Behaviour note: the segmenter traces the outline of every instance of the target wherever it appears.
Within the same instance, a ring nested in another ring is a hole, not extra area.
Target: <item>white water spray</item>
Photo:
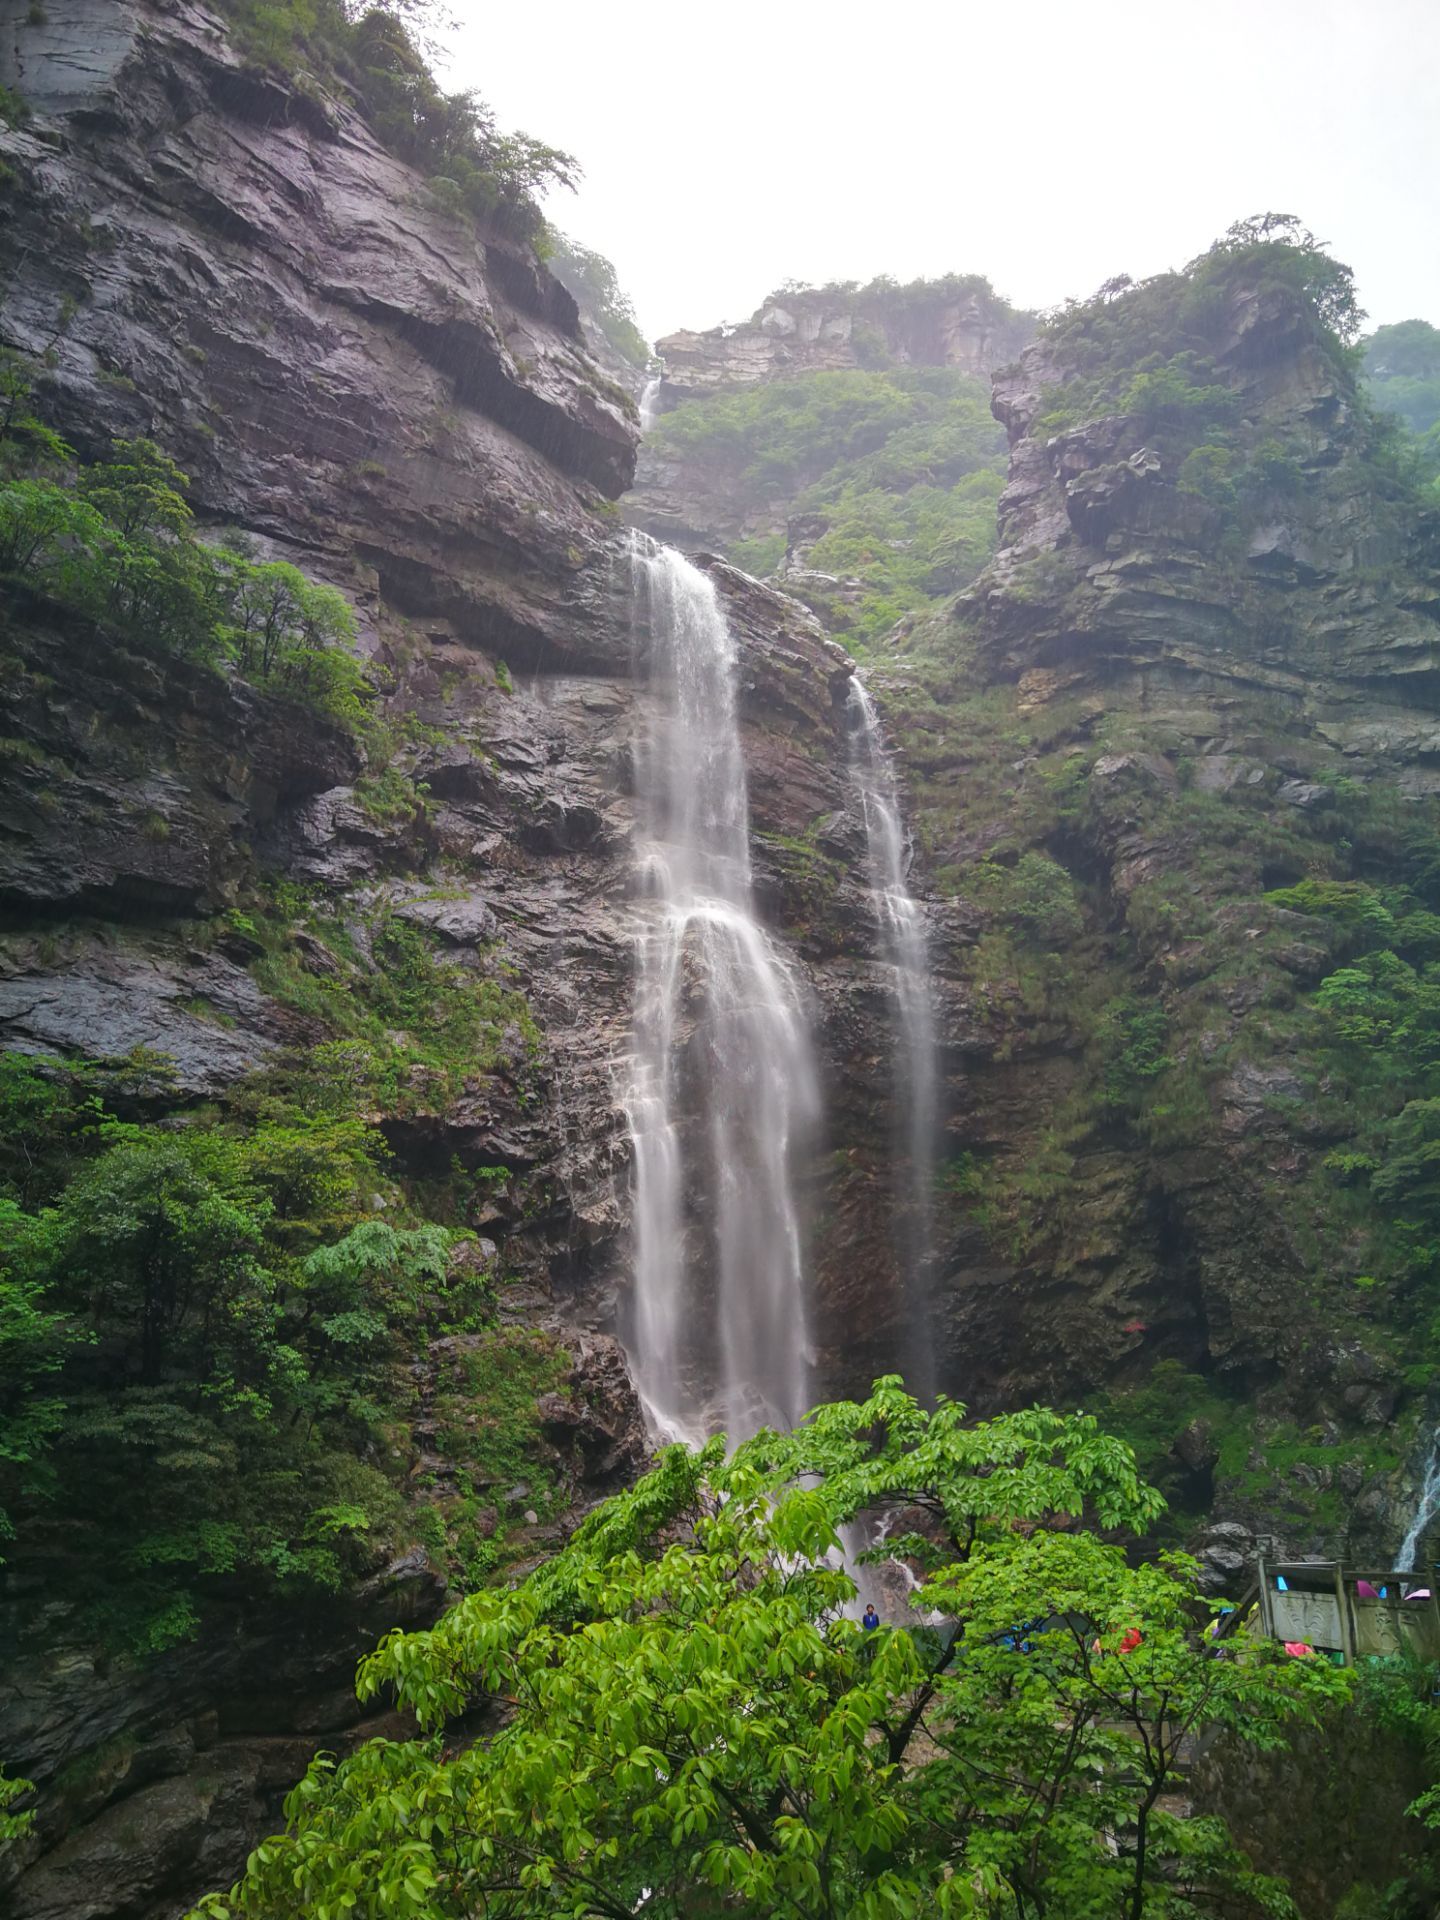
[[[1440,1431],[1436,1433],[1431,1448],[1413,1520],[1395,1556],[1395,1572],[1415,1572],[1422,1537],[1440,1510]]]
[[[907,1335],[903,1354],[908,1387],[923,1401],[934,1397],[935,1356],[926,1295],[927,1270],[931,1250],[936,1108],[936,1046],[924,918],[907,885],[908,851],[897,790],[876,711],[858,674],[850,681],[851,735],[854,779],[862,801],[872,887],[883,951],[895,974],[901,1045],[897,1058],[896,1102],[906,1112],[902,1132],[910,1173],[909,1204],[899,1242],[905,1282]]]
[[[793,1148],[818,1117],[818,1092],[803,1009],[790,969],[755,918],[752,898],[747,787],[737,714],[735,647],[712,581],[673,550],[634,534],[631,549],[637,669],[656,695],[657,712],[635,755],[641,921],[638,938],[633,1073],[626,1101],[635,1163],[635,1274],[628,1338],[640,1395],[654,1428],[663,1436],[695,1440],[722,1426],[737,1441],[764,1424],[792,1426],[808,1405],[809,1354],[802,1235],[789,1167]]]

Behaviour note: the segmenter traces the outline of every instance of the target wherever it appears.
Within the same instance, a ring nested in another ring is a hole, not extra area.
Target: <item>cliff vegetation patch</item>
[[[806,576],[829,575],[854,585],[853,605],[826,604],[836,630],[861,651],[904,616],[972,579],[993,551],[995,504],[1004,483],[1004,435],[991,417],[985,383],[954,368],[896,366],[882,369],[819,371],[769,385],[684,402],[659,420],[652,434],[655,453],[704,471],[707,485],[731,493],[749,515],[776,528],[732,541],[728,557],[758,575],[774,574],[796,544]]]
[[[189,479],[153,441],[144,438],[115,440],[108,459],[86,464],[29,410],[30,372],[20,355],[0,353],[0,591],[19,591],[94,623],[96,633],[148,652],[173,653],[214,667],[229,664],[253,683],[313,709],[353,731],[363,726],[365,673],[351,650],[356,636],[352,611],[340,591],[312,581],[289,563],[256,561],[239,536],[213,544],[202,539],[186,500]]]
[[[339,85],[349,93],[382,143],[425,175],[435,199],[449,210],[488,223],[521,240],[534,243],[545,231],[536,196],[553,184],[574,185],[578,172],[573,157],[526,134],[500,132],[490,108],[471,90],[446,93],[435,80],[425,54],[425,40],[443,25],[443,9],[428,0],[392,0],[392,4],[371,4],[369,0],[224,0],[239,50],[261,66],[277,69],[295,86],[319,91]]]

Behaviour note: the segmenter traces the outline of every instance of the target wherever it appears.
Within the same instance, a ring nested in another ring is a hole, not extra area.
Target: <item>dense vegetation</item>
[[[482,1518],[488,1489],[530,1474],[533,1506],[548,1513],[548,1485],[525,1445],[536,1437],[533,1399],[559,1379],[551,1345],[495,1324],[495,1274],[459,1226],[426,1219],[426,1192],[401,1178],[373,1115],[421,1111],[498,1071],[526,1085],[539,1040],[522,999],[480,967],[444,962],[423,933],[380,910],[335,915],[285,889],[188,936],[253,954],[257,981],[302,1017],[313,1040],[238,1083],[221,1107],[178,1102],[163,1056],[85,1062],[0,1055],[0,1524],[27,1576],[63,1599],[79,1630],[119,1647],[155,1649],[192,1633],[218,1601],[310,1595],[340,1586],[397,1533],[420,1533],[463,1585],[503,1561],[504,1524]],[[464,1398],[449,1445],[458,1476],[446,1506],[404,1514],[392,1463],[408,1465],[414,1356],[440,1333],[461,1336],[436,1380],[433,1418]],[[480,1177],[457,1170],[442,1217],[452,1221]],[[301,926],[314,972],[296,950]]]
[[[956,370],[939,367],[898,367],[891,369],[825,371],[684,404],[663,416],[652,433],[655,450],[704,475],[705,487],[732,496],[753,523],[776,528],[732,541],[728,556],[757,575],[772,572],[785,556],[787,520],[805,525],[806,568],[860,582],[855,606],[829,605],[835,629],[863,648],[905,615],[972,579],[994,548],[995,502],[1004,483],[1004,434],[991,416],[985,383]]]
[[[95,623],[118,642],[215,666],[232,665],[247,678],[354,730],[364,725],[365,675],[350,649],[355,637],[353,616],[343,594],[309,580],[291,564],[253,560],[238,534],[210,543],[201,538],[185,498],[189,480],[153,441],[116,440],[109,459],[85,465],[30,409],[32,369],[21,356],[0,351],[0,593],[17,590]]]
[[[1283,432],[1255,433],[1251,405],[1234,373],[1247,365],[1247,344],[1234,333],[1234,303],[1258,285],[1294,297],[1313,320],[1312,344],[1347,390],[1364,431],[1371,484],[1408,512],[1428,501],[1439,455],[1431,430],[1440,414],[1440,335],[1420,321],[1382,329],[1365,341],[1351,270],[1331,257],[1294,216],[1269,214],[1239,222],[1185,269],[1136,283],[1121,275],[1085,302],[1067,302],[1040,330],[1062,375],[1034,426],[1039,434],[1061,434],[1107,413],[1129,417],[1173,470],[1179,490],[1211,510],[1210,538],[1224,555],[1240,553],[1249,531],[1263,516],[1293,513],[1306,491],[1324,490],[1328,477],[1318,463],[1315,426],[1292,421]]]
[[[1293,294],[1315,318],[1314,342],[1348,381],[1363,315],[1358,308],[1350,270],[1330,257],[1292,216],[1268,215],[1240,223],[1182,271],[1159,275],[1137,284],[1122,276],[1107,282],[1091,300],[1068,303],[1041,328],[1054,365],[1064,370],[1034,428],[1040,435],[1059,434],[1107,412],[1131,418],[1175,472],[1179,489],[1209,504],[1232,539],[1263,505],[1300,492],[1313,446],[1304,430],[1258,437],[1246,428],[1246,402],[1232,374],[1238,342],[1233,331],[1234,300],[1258,281]]]
[[[1314,630],[1343,605],[1344,635],[1405,629],[1437,559],[1413,457],[1361,395],[1350,277],[1291,222],[1246,222],[1184,271],[1135,288],[1117,284],[1051,318],[1044,331],[1053,378],[1036,432],[1069,435],[1072,482],[1089,447],[1157,448],[1162,461],[1139,520],[1106,523],[1138,586],[1127,601],[1123,575],[1092,589],[1093,550],[1036,550],[993,591],[917,628],[885,704],[912,784],[913,818],[942,888],[968,900],[981,932],[961,961],[970,991],[1045,1088],[1032,1096],[1037,1122],[1016,1150],[956,1155],[942,1183],[951,1220],[980,1230],[1000,1257],[1077,1287],[1125,1258],[1127,1235],[1151,1230],[1114,1177],[1117,1165],[1139,1170],[1155,1215],[1190,1207],[1203,1156],[1241,1154],[1258,1196],[1254,1218],[1234,1220],[1236,1277],[1256,1322],[1218,1370],[1207,1327],[1173,1319],[1170,1299],[1102,1331],[1115,1384],[1106,1411],[1182,1505],[1287,1525],[1318,1550],[1343,1551],[1363,1489],[1374,1495],[1429,1436],[1439,1352],[1440,1210],[1431,1183],[1440,1089],[1430,1001],[1440,980],[1440,823],[1433,798],[1310,729],[1290,702],[1244,684],[1248,650],[1324,675],[1332,663]],[[1270,404],[1233,326],[1240,313],[1273,315],[1334,380],[1340,433],[1307,419],[1303,404]],[[1175,630],[1209,648],[1234,700],[1217,706],[1178,656],[1139,702],[1124,675],[1155,603]],[[1313,611],[1294,577],[1260,580],[1245,558],[1257,522],[1282,524],[1340,560]],[[995,660],[1032,630],[1071,683],[1037,698]],[[1244,1370],[1249,1343],[1315,1375],[1311,1392]],[[1384,563],[1345,572],[1343,528],[1359,523]],[[1368,1370],[1363,1385],[1331,1357],[1346,1344]],[[1364,1552],[1391,1552],[1401,1529],[1365,1539]]]
[[[552,183],[574,185],[577,167],[572,157],[525,134],[501,134],[490,109],[472,91],[445,93],[434,80],[422,48],[427,30],[444,23],[435,0],[223,0],[240,51],[259,64],[276,67],[309,89],[344,87],[384,144],[425,175],[441,204],[530,241],[540,237],[544,224],[534,197]]]
[[[1307,1272],[1301,1291],[1285,1294],[1300,1339],[1317,1349],[1342,1336],[1378,1357],[1408,1392],[1401,1422],[1345,1432],[1276,1402],[1175,1363],[1107,1402],[1106,1413],[1181,1505],[1205,1512],[1221,1488],[1227,1509],[1287,1522],[1321,1547],[1341,1549],[1359,1489],[1394,1471],[1425,1413],[1440,1359],[1434,1284],[1440,1272],[1440,1203],[1433,1180],[1440,1074],[1433,1009],[1440,986],[1440,825],[1432,805],[1409,800],[1383,779],[1360,784],[1315,754],[1308,772],[1321,798],[1307,810],[1276,800],[1277,772],[1216,788],[1181,723],[1162,712],[1089,721],[1080,705],[1027,713],[1013,688],[966,689],[966,656],[951,630],[934,638],[942,653],[920,671],[946,690],[939,706],[908,690],[890,701],[913,782],[917,822],[948,887],[982,908],[984,932],[965,963],[974,988],[1010,1033],[1015,1051],[1063,1038],[1070,1065],[1048,1091],[1036,1135],[1017,1156],[960,1155],[946,1173],[949,1205],[980,1225],[1001,1257],[1047,1270],[1107,1242],[1108,1155],[1117,1149],[1164,1187],[1171,1164],[1183,1184],[1188,1155],[1217,1146],[1230,1076],[1259,1071],[1269,1125],[1295,1127],[1286,1176],[1250,1166]],[[1121,833],[1164,850],[1163,864],[1119,896],[1107,886],[1108,851]],[[985,838],[987,857],[973,865],[946,865],[945,850],[957,830],[953,739],[964,737],[961,828]],[[1095,778],[1096,765],[1137,755],[1128,776]],[[1246,1254],[1262,1287],[1266,1254],[1260,1235]]]
[[[0,1205],[4,1401],[0,1437],[8,1535],[19,1533],[32,1576],[38,1564],[108,1641],[158,1648],[195,1630],[204,1589],[336,1588],[357,1565],[357,1541],[396,1518],[397,1496],[383,1475],[361,1458],[383,1416],[385,1362],[429,1321],[470,1311],[467,1288],[448,1286],[450,1234],[439,1227],[398,1227],[374,1216],[374,1204],[396,1205],[379,1136],[356,1118],[274,1108],[248,1125],[205,1115],[165,1127],[117,1117],[105,1096],[132,1104],[143,1068],[72,1067],[4,1055],[0,1091],[7,1198]]]
[[[1158,1506],[1126,1450],[1086,1419],[1031,1411],[972,1425],[948,1402],[929,1416],[889,1380],[864,1404],[820,1408],[791,1436],[760,1435],[726,1461],[719,1439],[697,1454],[672,1447],[645,1481],[592,1514],[561,1553],[518,1587],[471,1596],[425,1635],[392,1634],[361,1670],[362,1694],[391,1689],[420,1719],[419,1739],[373,1743],[339,1766],[321,1758],[287,1802],[288,1832],[258,1848],[239,1887],[205,1904],[208,1916],[315,1914],[555,1917],[789,1913],[806,1920],[948,1915],[1005,1920],[1177,1920],[1215,1911],[1293,1914],[1282,1885],[1257,1873],[1218,1819],[1181,1816],[1164,1799],[1183,1742],[1213,1730],[1265,1750],[1345,1698],[1345,1675],[1259,1646],[1216,1658],[1187,1560],[1139,1568],[1097,1531],[1149,1525]],[[867,1507],[904,1500],[924,1527],[904,1543],[928,1569],[919,1599],[943,1624],[864,1633],[845,1613],[856,1586],[831,1563],[839,1526]],[[444,1726],[488,1694],[509,1703],[503,1728],[475,1744],[446,1742]]]

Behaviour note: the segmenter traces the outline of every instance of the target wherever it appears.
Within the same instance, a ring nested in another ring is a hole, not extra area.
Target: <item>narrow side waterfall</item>
[[[753,911],[746,776],[737,717],[735,648],[713,582],[674,550],[632,535],[631,566],[637,672],[655,695],[656,712],[635,753],[640,911],[634,1014],[634,1058],[627,1104],[635,1166],[635,1270],[628,1342],[648,1418],[662,1435],[693,1440],[722,1427],[735,1440],[765,1424],[791,1426],[807,1408],[809,1364],[804,1249],[790,1166],[793,1147],[818,1119],[818,1090],[804,1009],[790,968],[757,921]]]
[[[1432,1443],[1412,1523],[1395,1556],[1395,1571],[1414,1573],[1422,1537],[1434,1521],[1440,1509],[1440,1431]]]
[[[655,375],[648,378],[641,392],[638,404],[639,424],[642,435],[648,435],[657,416],[657,402],[662,380],[662,375]]]
[[[935,1388],[935,1353],[925,1285],[931,1249],[933,1215],[934,1141],[937,1108],[935,1023],[930,991],[927,943],[923,915],[907,886],[908,849],[897,791],[877,713],[858,674],[850,682],[851,734],[854,779],[862,801],[872,888],[883,953],[895,972],[900,1044],[896,1057],[896,1107],[905,1117],[899,1129],[910,1172],[909,1206],[896,1205],[900,1223],[898,1245],[906,1291],[907,1334],[901,1354],[908,1387],[922,1400],[932,1400]]]

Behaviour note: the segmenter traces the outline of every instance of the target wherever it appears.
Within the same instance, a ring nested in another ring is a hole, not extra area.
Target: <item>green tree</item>
[[[9,1811],[14,1802],[33,1791],[33,1783],[27,1780],[10,1776],[0,1770],[0,1844],[15,1840],[29,1831],[33,1824],[33,1812],[28,1810],[16,1814]]]
[[[145,536],[168,535],[176,538],[188,532],[194,518],[184,497],[190,480],[153,441],[143,438],[115,440],[111,459],[82,469],[78,488],[126,542]]]
[[[10,349],[0,349],[0,473],[42,465],[66,463],[74,458],[68,445],[34,413],[33,406],[33,378],[31,361]],[[73,309],[67,304],[62,310],[61,332],[67,326]]]
[[[9,1246],[23,1227],[23,1217],[14,1203],[0,1198],[0,1459],[5,1477],[27,1492],[43,1479],[37,1467],[64,1419],[66,1399],[55,1389],[71,1348],[81,1337],[72,1320],[48,1304],[42,1284],[10,1269]],[[14,1535],[14,1523],[5,1508],[0,1505],[0,1540]]]
[[[135,644],[217,664],[228,657],[249,678],[358,732],[366,728],[364,669],[353,653],[357,629],[345,596],[284,562],[258,563],[233,547],[212,547],[198,539],[185,495],[189,478],[148,439],[114,441],[111,459],[74,469],[71,451],[27,414],[29,381],[0,361],[0,581],[10,578]]]
[[[1364,367],[1371,397],[1378,406],[1399,414],[1416,435],[1425,435],[1440,422],[1440,329],[1418,319],[1380,328],[1364,342]]]
[[[97,1115],[94,1100],[55,1072],[3,1076],[9,1150],[0,1165],[11,1185],[48,1202],[31,1211],[0,1199],[0,1495],[29,1570],[52,1568],[54,1518],[88,1530],[86,1566],[67,1575],[69,1596],[107,1636],[131,1646],[159,1646],[193,1629],[215,1577],[296,1588],[338,1585],[374,1515],[393,1514],[396,1499],[380,1474],[356,1460],[382,1426],[390,1374],[419,1330],[469,1303],[449,1286],[450,1230],[375,1222],[369,1204],[380,1191],[378,1138],[353,1117],[269,1118],[247,1132],[204,1122],[143,1127]]]
[[[972,1426],[947,1402],[929,1416],[889,1380],[867,1402],[820,1409],[794,1436],[761,1435],[727,1462],[717,1441],[697,1454],[672,1447],[645,1481],[592,1514],[566,1550],[515,1589],[476,1592],[426,1634],[392,1634],[361,1670],[362,1695],[392,1688],[428,1731],[414,1742],[373,1741],[340,1765],[321,1758],[287,1802],[288,1832],[256,1849],[240,1886],[203,1904],[205,1915],[412,1914],[442,1920],[773,1914],[826,1920],[965,1915],[1007,1920],[1177,1920],[1244,1897],[1277,1916],[1294,1912],[1280,1887],[1256,1875],[1217,1821],[1181,1819],[1161,1805],[1182,1742],[1205,1725],[1264,1747],[1344,1694],[1345,1678],[1322,1664],[1280,1661],[1260,1646],[1221,1660],[1196,1632],[1192,1563],[1136,1568],[1075,1518],[1145,1525],[1159,1502],[1138,1480],[1129,1451],[1086,1419],[1035,1412]],[[944,1625],[866,1635],[845,1614],[855,1583],[833,1565],[837,1525],[874,1500],[911,1497],[930,1519],[921,1605],[943,1610]],[[492,1739],[447,1743],[441,1728],[488,1693],[505,1704],[505,1722]]]
[[[98,556],[104,551],[106,532],[104,520],[94,507],[65,488],[41,479],[16,477],[0,486],[0,573],[18,576],[60,600],[79,600],[87,594]]]
[[[311,580],[287,562],[254,563],[232,552],[204,549],[206,563],[218,571],[217,597],[221,611],[217,640],[244,673],[264,684],[302,688],[320,664],[320,656],[333,654],[343,666],[352,694],[357,694],[363,675],[348,654],[356,636],[353,612],[341,592]]]

